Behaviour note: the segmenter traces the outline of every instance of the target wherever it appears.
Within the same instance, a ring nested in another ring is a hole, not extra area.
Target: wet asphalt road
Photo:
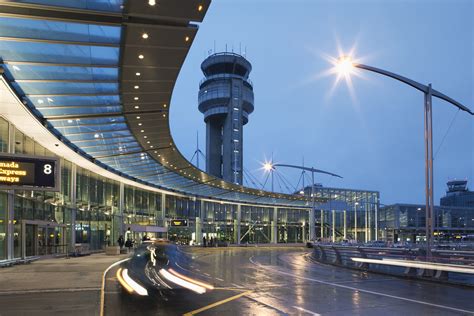
[[[286,248],[262,247],[255,248],[180,248],[194,258],[192,264],[187,267],[195,277],[212,284],[217,288],[211,292],[201,295],[185,291],[162,296],[140,297],[130,295],[122,290],[115,277],[116,268],[107,273],[105,297],[105,315],[194,315],[377,315],[474,315],[474,289],[465,287],[405,279],[338,268],[311,262],[308,250],[303,248]]]

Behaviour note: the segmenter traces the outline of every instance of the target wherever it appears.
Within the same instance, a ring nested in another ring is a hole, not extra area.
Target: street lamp
[[[425,184],[426,206],[426,230],[427,250],[426,248],[427,258],[431,258],[431,251],[433,235],[433,210],[434,206],[433,183],[433,146],[432,123],[432,98],[433,96],[448,102],[460,109],[474,116],[474,114],[470,109],[460,103],[436,90],[432,89],[431,84],[425,85],[394,73],[355,62],[350,56],[341,56],[335,64],[336,71],[348,78],[355,68],[366,70],[383,75],[402,82],[424,93],[424,128],[425,150]]]
[[[310,230],[309,235],[309,240],[315,240],[315,228],[314,224],[315,206],[314,182],[314,173],[318,173],[327,174],[336,177],[342,178],[342,176],[332,173],[317,169],[313,168],[306,167],[287,164],[278,164],[280,163],[275,164],[272,162],[266,162],[263,166],[264,170],[267,171],[272,172],[272,181],[273,179],[273,173],[276,167],[285,167],[297,169],[301,170],[310,171],[312,176],[312,180],[311,195],[312,204],[311,211],[309,216],[310,220],[310,224],[309,226]],[[272,184],[272,192],[273,190],[273,182]]]

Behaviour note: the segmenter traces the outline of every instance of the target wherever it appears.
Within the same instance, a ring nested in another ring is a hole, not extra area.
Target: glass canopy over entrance
[[[207,174],[191,165],[176,148],[170,133],[168,117],[171,94],[178,74],[198,29],[192,21],[201,22],[209,6],[210,0],[163,0],[152,6],[153,1],[88,0],[63,1],[42,0],[0,2],[0,59],[5,77],[20,99],[29,109],[60,141],[101,167],[142,184],[186,194],[247,203],[295,206],[308,206],[308,200],[303,197],[261,191],[229,183]]]

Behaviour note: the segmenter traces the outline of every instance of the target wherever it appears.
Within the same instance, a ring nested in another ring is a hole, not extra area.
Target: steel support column
[[[325,210],[321,209],[321,216],[320,223],[321,237],[321,241],[324,237],[324,211]]]
[[[375,217],[374,219],[375,221],[375,240],[378,240],[378,197],[376,197],[375,210],[375,215],[374,213]]]
[[[241,242],[241,204],[238,204],[237,207],[237,244],[240,244]]]
[[[331,210],[332,214],[332,241],[334,244],[336,237],[336,214],[335,210]]]
[[[365,239],[366,244],[368,241],[369,220],[368,215],[368,204],[366,201],[365,208]]]
[[[7,224],[6,231],[7,242],[6,246],[7,250],[7,259],[14,259],[14,190],[7,190],[7,216],[6,220]],[[8,126],[8,153],[13,154],[15,153],[15,136],[14,134],[15,130],[13,124],[9,123]]]
[[[271,223],[271,243],[276,244],[277,242],[277,232],[278,226],[277,228],[278,218],[278,209],[279,208],[275,207],[273,209],[273,219]],[[304,226],[303,228],[303,237],[304,235]]]
[[[125,198],[125,194],[124,183],[120,182],[119,185],[119,189],[118,218],[118,222],[119,236],[124,236],[124,237],[126,241],[124,226],[124,219],[123,215],[125,206],[124,200]]]
[[[354,209],[354,239],[357,244],[358,240],[358,235],[357,228],[358,230],[357,223],[358,225],[357,220],[357,204],[355,204]]]
[[[71,227],[70,234],[71,232],[70,241],[70,248],[71,252],[75,252],[76,236],[76,224],[77,202],[77,166],[73,163],[72,162],[71,167],[70,187],[71,209]],[[112,241],[115,242],[115,240]]]
[[[347,239],[347,212],[345,209],[343,212],[343,238],[346,239]]]
[[[425,176],[426,210],[426,225],[425,229],[426,239],[426,255],[428,259],[432,258],[431,250],[432,246],[433,230],[433,208],[434,204],[433,189],[433,144],[432,121],[432,91],[431,84],[429,84],[427,93],[425,93],[424,101],[424,127],[425,149]]]
[[[311,172],[312,176],[311,199],[312,201],[311,208],[309,216],[309,238],[310,240],[314,240],[316,239],[316,235],[315,218],[315,208],[314,179],[314,171]]]

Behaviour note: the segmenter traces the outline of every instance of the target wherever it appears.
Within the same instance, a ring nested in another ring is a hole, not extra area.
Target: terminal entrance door
[[[66,238],[66,225],[42,221],[23,221],[22,238],[23,257],[38,256],[45,256],[66,253],[67,249]]]

